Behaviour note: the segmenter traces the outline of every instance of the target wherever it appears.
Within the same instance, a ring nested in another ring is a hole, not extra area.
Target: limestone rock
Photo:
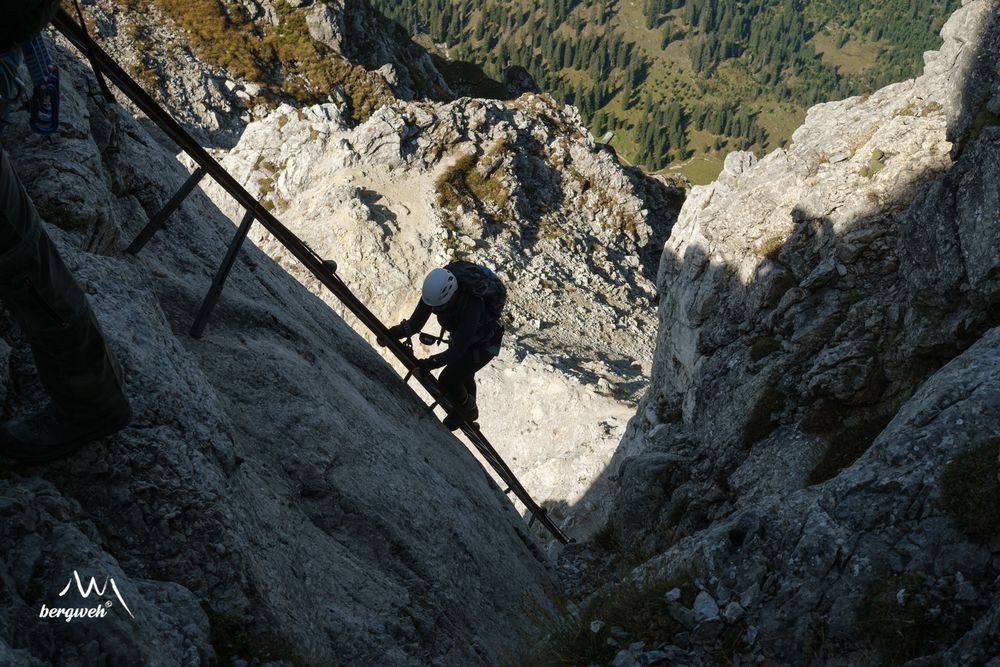
[[[744,610],[738,602],[733,601],[728,604],[723,612],[723,616],[727,623],[734,624],[742,618],[744,614]]]
[[[326,45],[338,54],[342,52],[342,43],[346,29],[344,24],[343,13],[343,2],[335,4],[325,3],[315,5],[306,15],[306,20],[309,32],[313,39]]]
[[[692,190],[664,247],[657,279],[660,322],[650,390],[631,421],[611,471],[617,493],[609,524],[625,548],[652,559],[633,576],[696,577],[716,590],[739,591],[738,609],[719,596],[727,620],[747,627],[748,659],[781,662],[797,659],[820,639],[835,650],[831,661],[870,662],[878,645],[858,623],[864,605],[886,604],[916,610],[933,628],[921,636],[926,652],[952,664],[987,655],[996,644],[996,615],[982,591],[995,591],[1000,568],[997,548],[964,534],[946,507],[942,475],[949,462],[995,434],[1000,332],[992,305],[1000,294],[1000,202],[997,198],[1000,133],[982,114],[1000,85],[1000,2],[969,0],[948,20],[941,50],[927,55],[924,75],[860,97],[814,106],[788,147],[760,158],[732,153],[716,183]],[[695,643],[713,633],[695,627],[690,637]]]
[[[700,591],[695,600],[693,610],[697,621],[702,622],[707,620],[719,618],[720,612],[718,605],[712,596],[704,591]]]
[[[259,94],[266,89],[271,99],[311,99],[325,95],[336,100],[337,90],[313,90],[308,96],[296,92],[296,88],[275,88],[269,78],[257,75],[257,80],[242,80],[240,76],[255,76],[237,65],[226,71],[227,62],[203,62],[195,55],[187,33],[153,4],[140,12],[131,11],[115,0],[93,0],[86,10],[97,24],[97,38],[155,98],[162,99],[166,108],[207,147],[229,148],[235,143],[247,122],[271,108]],[[447,99],[454,95],[426,51],[414,44],[400,26],[390,21],[366,2],[282,0],[280,6],[271,0],[248,0],[228,8],[239,24],[264,35],[305,23],[301,39],[312,39],[321,46],[317,58],[344,59],[345,64],[359,66],[347,76],[364,78],[367,86],[385,87],[387,97]],[[173,146],[165,136],[157,136],[165,145]],[[307,76],[302,82],[305,90],[311,86]],[[386,72],[385,78],[375,72]]]
[[[33,664],[29,656],[46,656],[54,639],[58,644],[58,654],[64,662],[94,663],[100,657],[113,663],[130,664],[161,662],[192,665],[205,663],[215,656],[209,640],[209,621],[191,591],[177,583],[139,579],[129,575],[98,545],[98,532],[77,503],[64,496],[50,483],[38,478],[4,480],[0,486],[0,540],[5,546],[5,564],[0,581],[5,606],[0,611],[7,641],[16,641],[21,659],[2,659],[3,664]],[[39,614],[54,610],[103,611],[105,615],[71,620],[41,620]],[[74,579],[77,573],[86,592],[92,576],[101,592],[83,597]]]
[[[114,0],[95,0],[87,5],[87,13],[94,18],[97,28],[95,37],[110,54],[157,99],[206,147],[230,146],[235,143],[249,117],[246,110],[253,97],[247,95],[245,82],[231,82],[226,72],[198,60],[191,46],[174,26],[172,21],[151,3],[140,13],[130,11]],[[170,150],[176,150],[176,145],[149,123],[147,129]],[[135,112],[123,95],[118,99]]]
[[[912,597],[925,614],[937,608],[939,621],[934,624],[939,650],[947,648],[951,655],[986,655],[996,640],[992,600],[962,596],[963,582],[975,581],[992,588],[1000,572],[996,555],[987,544],[968,540],[942,507],[941,471],[955,455],[979,444],[994,430],[994,406],[1000,399],[996,373],[1000,365],[1000,328],[989,331],[980,341],[929,379],[902,409],[861,460],[831,482],[751,504],[657,557],[652,565],[668,577],[693,564],[705,576],[716,576],[731,586],[757,582],[763,594],[746,609],[746,620],[766,641],[769,659],[780,661],[797,652],[800,641],[810,641],[817,623],[823,623],[825,637],[841,656],[854,647],[863,649],[865,640],[854,622],[870,591],[884,589],[900,572],[916,583],[915,588],[891,587],[892,604],[905,605]]]

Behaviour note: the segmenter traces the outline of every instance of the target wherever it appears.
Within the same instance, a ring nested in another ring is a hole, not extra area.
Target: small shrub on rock
[[[846,417],[843,422],[823,434],[827,437],[828,446],[822,458],[810,474],[808,481],[810,485],[822,483],[834,477],[843,470],[851,465],[867,451],[878,436],[886,427],[894,415],[890,412],[879,412]]]
[[[641,582],[627,581],[604,589],[597,593],[578,614],[567,614],[549,632],[546,640],[535,654],[516,663],[522,665],[551,667],[577,665],[608,664],[619,650],[607,641],[613,629],[620,631],[634,641],[668,641],[677,633],[686,629],[668,613],[666,593],[676,588],[682,592],[679,603],[691,608],[699,591],[691,576],[655,579]]]
[[[884,159],[885,157],[884,152],[880,150],[873,151],[868,165],[860,170],[861,175],[867,178],[872,178],[885,167]]]
[[[206,609],[210,627],[211,641],[220,665],[228,665],[249,660],[254,664],[261,662],[279,662],[297,667],[304,667],[306,661],[296,653],[290,641],[257,628],[251,628],[234,615],[220,613],[210,609]]]
[[[777,339],[771,336],[759,336],[751,343],[750,356],[753,361],[758,361],[780,350],[782,345]]]
[[[914,659],[932,655],[953,644],[968,631],[979,612],[955,603],[956,592],[950,584],[941,588],[920,573],[907,572],[886,577],[872,583],[867,589],[858,612],[857,621],[859,631],[879,653],[882,665],[900,665]]]
[[[932,627],[928,619],[928,609],[922,595],[925,585],[923,576],[909,573],[889,577],[875,583],[867,590],[858,615],[858,624],[861,632],[881,654],[883,665],[894,665],[930,653],[932,638],[938,634],[937,629]]]

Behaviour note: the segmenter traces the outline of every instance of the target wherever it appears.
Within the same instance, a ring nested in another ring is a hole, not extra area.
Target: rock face
[[[332,14],[332,21],[341,21],[344,28],[341,53],[350,61],[380,72],[390,85],[397,98],[407,100],[420,98],[447,99],[452,95],[443,77],[434,65],[428,53],[413,43],[404,29],[378,12],[365,0],[325,0],[327,12]]]
[[[181,27],[153,1],[138,5],[135,0],[94,0],[87,5],[86,14],[95,38],[205,147],[225,149],[232,147],[252,118],[265,116],[274,105],[260,95],[273,81],[244,79],[236,68],[203,57],[192,44],[190,32]],[[422,98],[447,99],[454,95],[426,52],[412,42],[401,28],[374,10],[367,2],[335,0],[289,2],[280,0],[280,10],[273,2],[250,0],[228,7],[229,19],[251,32],[301,31],[301,35],[289,32],[296,39],[314,40],[325,48],[323,59],[337,59],[367,69],[365,87],[384,87],[392,97],[407,100]],[[319,99],[345,100],[343,85],[323,92]],[[176,148],[151,124],[146,129],[170,149]],[[302,65],[321,66],[321,62]]]
[[[267,112],[259,93],[287,73],[270,73],[264,68],[254,80],[243,80],[246,54],[229,52],[225,46],[215,46],[207,57],[192,42],[191,34],[152,1],[138,6],[134,0],[93,0],[87,12],[96,24],[96,37],[121,61],[129,71],[206,145],[229,148],[253,115]],[[411,41],[403,29],[360,0],[324,0],[298,2],[249,0],[223,8],[227,21],[255,35],[276,34],[284,40],[313,40],[324,48],[311,57],[316,61],[299,63],[304,73],[330,63],[321,61],[339,60],[362,67],[396,98],[407,100],[420,98],[447,99],[454,95],[426,52]],[[344,90],[315,91],[321,99],[337,99]],[[237,40],[229,49],[249,48]],[[363,85],[375,86],[377,82],[369,81]]]
[[[483,381],[481,408],[486,431],[539,501],[550,501],[559,516],[597,481],[621,437],[628,408],[622,402],[644,386],[646,368],[640,360],[652,357],[655,259],[672,223],[682,191],[672,184],[625,169],[591,140],[574,109],[557,107],[547,96],[527,95],[510,103],[464,99],[447,105],[401,103],[381,108],[365,123],[351,128],[334,104],[298,109],[286,107],[249,127],[224,162],[233,175],[264,200],[322,256],[337,260],[339,274],[389,326],[408,316],[419,298],[419,285],[428,270],[459,257],[493,266],[509,289],[504,355],[479,376]],[[258,245],[321,296],[323,291],[262,229],[252,234]],[[224,192],[209,187],[210,194],[235,221],[241,216]],[[600,493],[592,493],[586,504],[588,512],[600,506]],[[326,294],[332,308],[344,310]]]
[[[722,610],[738,601],[741,627],[754,630],[734,650],[745,658],[869,662],[873,645],[890,662],[916,656],[896,654],[871,626],[873,608],[887,617],[915,612],[925,628],[917,654],[934,653],[947,664],[967,664],[996,655],[1000,543],[965,535],[950,512],[942,478],[949,464],[995,438],[996,367],[1000,354],[995,304],[1000,293],[1000,209],[996,185],[1000,160],[1000,119],[994,111],[1000,92],[1000,5],[994,0],[971,0],[948,21],[941,51],[927,54],[924,76],[874,93],[813,108],[789,148],[759,160],[748,154],[731,154],[717,183],[693,189],[665,247],[659,271],[660,325],[650,391],[629,428],[623,448],[640,454],[620,457],[613,467],[618,494],[611,524],[619,539],[642,557],[656,556],[649,569],[674,576],[695,576]],[[696,655],[708,655],[717,645],[712,641],[691,645]]]
[[[168,108],[176,120],[203,145],[209,147],[227,147],[235,144],[247,122],[251,120],[252,104],[247,104],[260,88],[252,83],[231,81],[223,70],[198,60],[188,42],[169,18],[152,3],[144,4],[142,12],[115,0],[94,0],[87,8],[87,17],[92,20],[91,29],[104,48],[152,94]],[[160,138],[160,132],[151,123],[147,128],[156,138]],[[173,151],[177,149],[165,136],[160,140]]]
[[[89,72],[63,50],[57,51],[63,76],[63,125],[57,137],[27,135],[25,113],[15,113],[2,139],[58,246],[90,298],[125,374],[136,417],[130,429],[63,462],[25,470],[4,465],[0,488],[0,531],[5,557],[0,567],[0,662],[7,664],[211,664],[216,659],[300,660],[308,664],[470,664],[504,662],[550,604],[543,591],[549,579],[522,521],[461,443],[423,414],[424,407],[380,358],[347,325],[268,257],[249,245],[241,253],[203,338],[194,340],[186,333],[234,228],[205,196],[195,192],[138,258],[121,250],[188,175],[129,114],[88,94]],[[0,316],[0,380],[6,416],[34,409],[45,399],[32,370],[28,349],[5,314]],[[113,601],[107,617],[72,621],[38,619],[41,606],[91,607],[95,599],[58,595],[77,570],[82,577],[113,578],[134,619]]]
[[[342,44],[346,30],[343,18],[343,2],[336,5],[318,4],[307,12],[306,18],[309,34],[316,40],[326,45],[338,53],[342,52]]]

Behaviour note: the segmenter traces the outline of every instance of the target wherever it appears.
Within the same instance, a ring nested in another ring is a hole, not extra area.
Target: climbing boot
[[[461,407],[468,421],[473,422],[479,418],[479,412],[475,396],[471,394],[469,394],[466,400]]]
[[[109,436],[123,429],[131,422],[132,412],[128,402],[124,400],[113,409],[95,418],[71,418],[58,414],[51,404],[38,413],[8,421],[0,424],[0,457],[31,464],[44,463],[68,456],[87,443]]]
[[[463,421],[475,422],[479,415],[475,397],[471,394],[467,394],[466,399],[457,405],[458,410],[458,414],[450,414],[442,421],[447,428],[453,431],[459,428]]]

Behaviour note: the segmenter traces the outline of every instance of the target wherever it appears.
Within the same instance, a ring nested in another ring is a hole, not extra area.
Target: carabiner
[[[30,116],[29,123],[32,129],[41,134],[52,134],[58,131],[59,123],[59,75],[57,65],[51,64],[48,68],[48,72],[42,83],[35,88],[30,103]]]

